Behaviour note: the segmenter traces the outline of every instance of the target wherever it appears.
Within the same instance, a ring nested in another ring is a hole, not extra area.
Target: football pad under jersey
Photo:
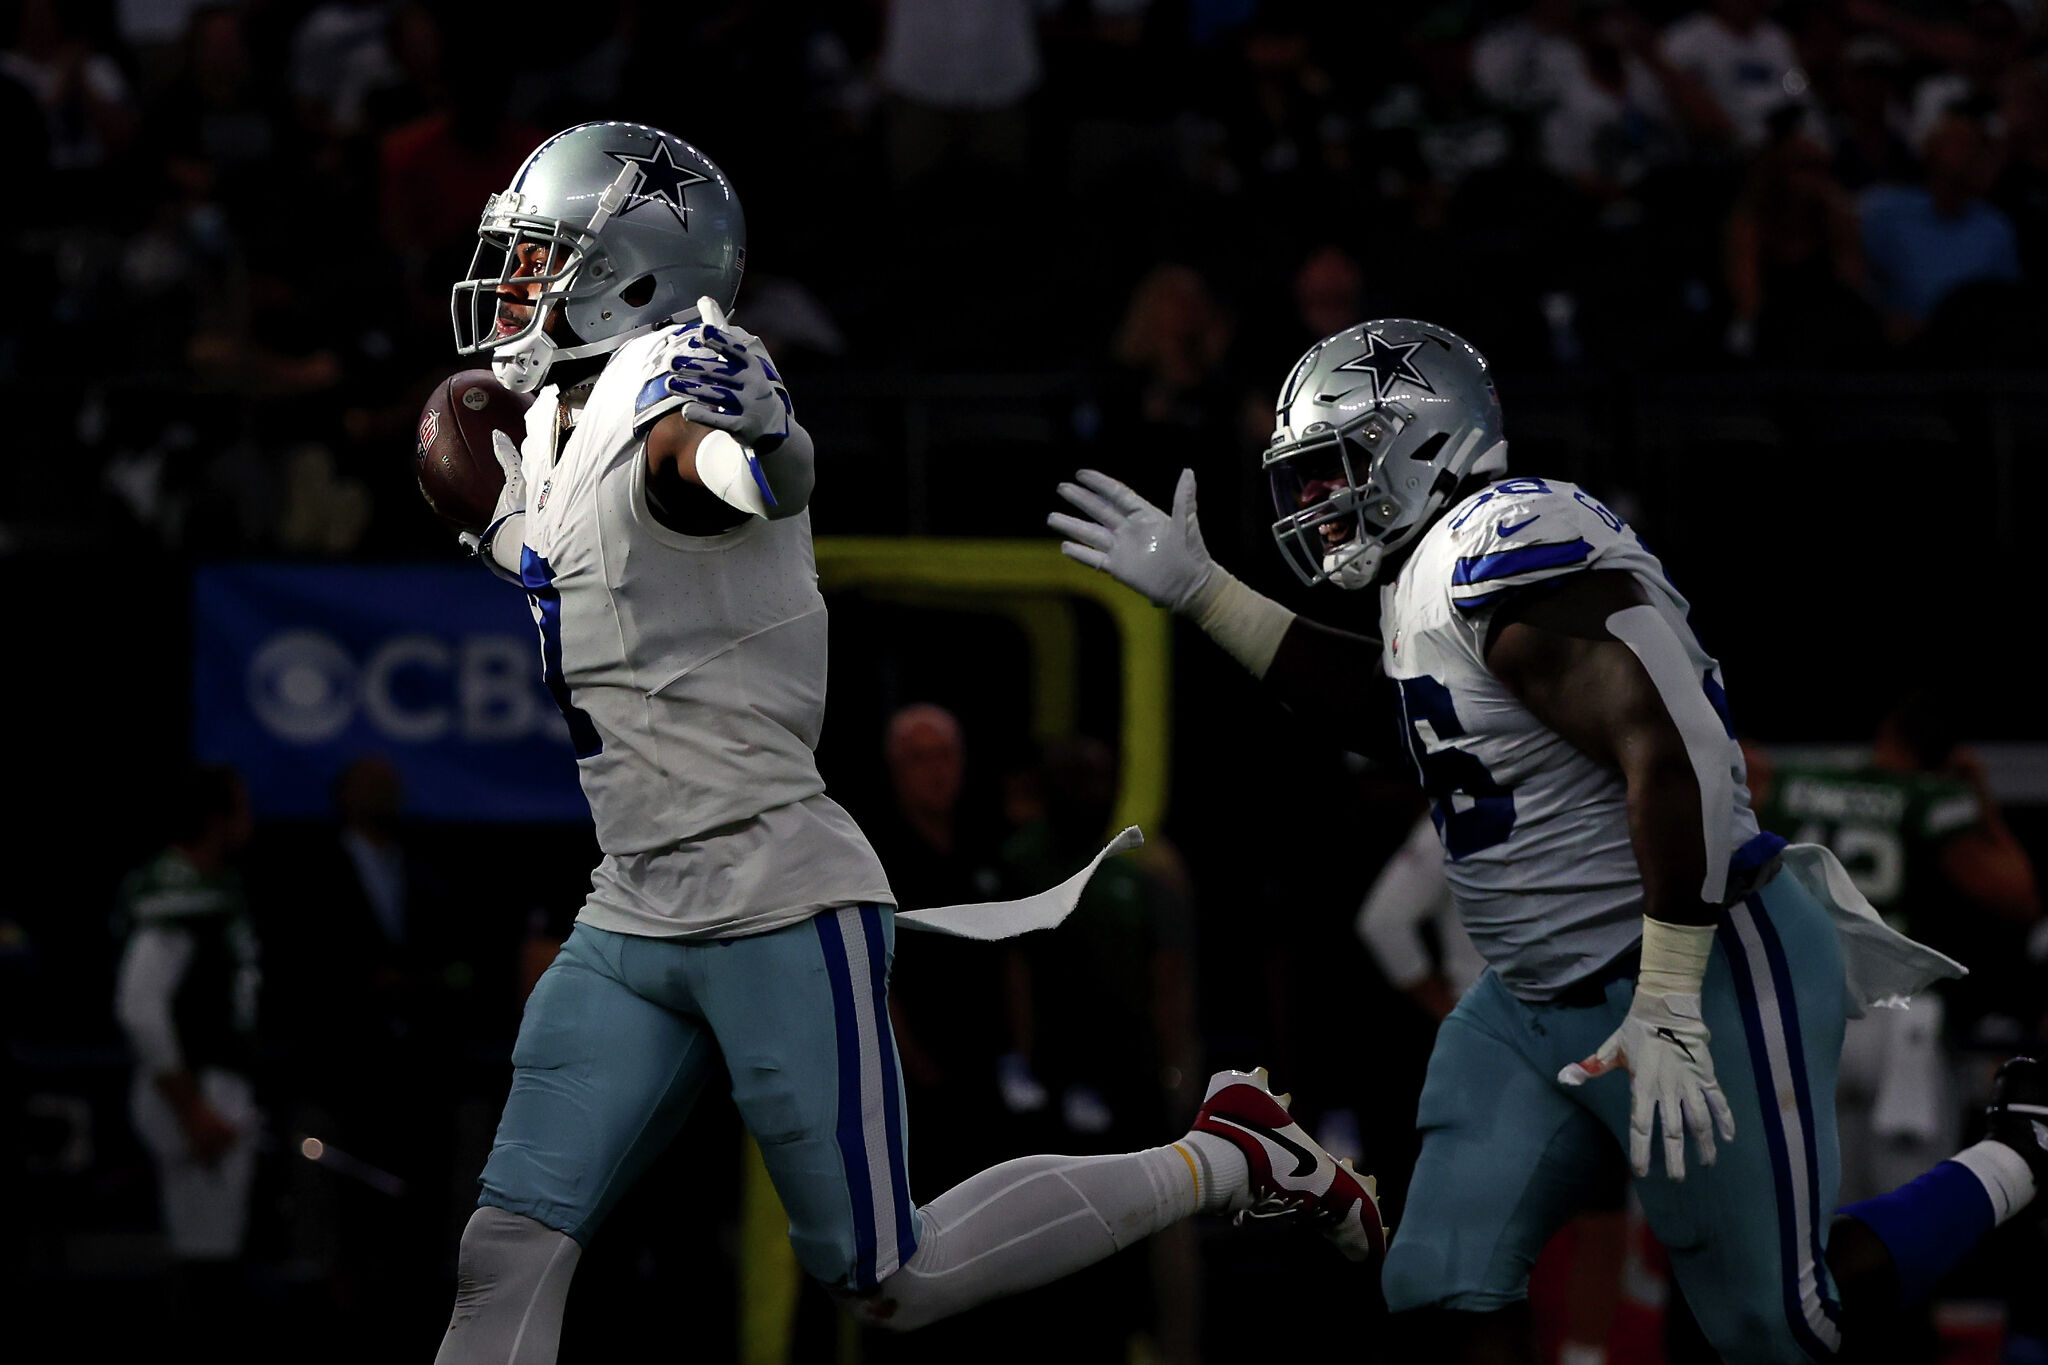
[[[1380,599],[1384,665],[1398,687],[1404,740],[1431,800],[1453,893],[1472,941],[1515,995],[1545,1000],[1628,953],[1640,937],[1643,889],[1629,836],[1624,781],[1539,722],[1484,664],[1484,649],[1493,610],[1513,591],[1596,569],[1630,571],[1683,642],[1704,690],[1725,722],[1727,707],[1718,665],[1698,644],[1687,621],[1687,605],[1633,531],[1618,516],[1573,483],[1516,477],[1495,483],[1461,501],[1428,530]],[[1741,848],[1759,829],[1748,804],[1742,758],[1730,731],[1726,756],[1736,781],[1731,847]]]
[[[893,901],[878,861],[850,817],[827,797],[813,757],[823,720],[827,665],[827,613],[817,583],[808,513],[774,521],[751,517],[722,534],[691,537],[657,523],[646,501],[645,431],[677,404],[658,396],[686,329],[663,329],[622,346],[605,367],[563,436],[560,395],[549,387],[529,409],[525,455],[527,498],[522,576],[540,637],[544,679],[565,714],[604,857],[582,919],[613,931],[670,936],[721,936],[768,931],[832,905]]]

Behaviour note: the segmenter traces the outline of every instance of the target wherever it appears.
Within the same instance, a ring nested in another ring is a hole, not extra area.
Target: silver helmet
[[[1294,366],[1277,402],[1276,427],[1263,458],[1278,515],[1272,529],[1284,556],[1303,582],[1361,589],[1376,582],[1387,557],[1419,537],[1469,474],[1506,471],[1501,411],[1486,359],[1464,339],[1434,324],[1408,319],[1380,319],[1341,331],[1314,345]]]
[[[451,310],[460,355],[488,354],[497,379],[523,393],[540,387],[553,361],[604,354],[672,319],[695,319],[697,299],[706,295],[731,308],[746,261],[743,209],[723,172],[698,149],[668,133],[636,123],[596,122],[575,126],[546,140],[522,163],[509,188],[489,197],[478,230],[480,241],[466,278],[454,286]],[[522,326],[498,324],[498,292],[519,267],[518,247],[530,244],[547,248],[546,274],[521,277],[521,284],[543,286]],[[567,335],[548,335],[548,319],[559,309]]]

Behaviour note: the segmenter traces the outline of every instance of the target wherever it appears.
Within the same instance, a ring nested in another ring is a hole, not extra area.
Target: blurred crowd
[[[1055,397],[1050,427],[1023,438],[1072,450],[1234,461],[1262,443],[1272,389],[1307,342],[1364,316],[1422,313],[1474,337],[1508,376],[1743,368],[2012,370],[2040,359],[2028,301],[2048,227],[2048,31],[2026,1],[1441,1],[1394,10],[1273,0],[778,0],[679,7],[595,0],[535,27],[429,1],[10,0],[0,41],[0,109],[25,282],[0,336],[0,386],[44,395],[34,439],[65,457],[11,475],[0,502],[6,544],[141,537],[191,553],[400,554],[430,551],[437,529],[412,504],[404,455],[419,397],[451,367],[446,288],[465,271],[480,203],[545,133],[591,117],[649,121],[695,140],[727,169],[749,210],[751,271],[740,306],[807,394],[865,399],[830,408],[837,449],[903,455],[904,434],[878,411],[949,374],[1002,375],[967,391],[990,399],[1034,377]],[[923,507],[922,469],[909,495],[843,505],[840,516],[894,530]]]
[[[1950,676],[1945,704],[1892,707],[1905,672],[1864,666],[1934,599],[1981,560],[1864,566],[1841,600],[1833,541],[1802,552],[1776,533],[1824,501],[1855,527],[1915,522],[1922,483],[2033,430],[1968,386],[1946,408],[1915,396],[1928,377],[2038,372],[2048,351],[2034,319],[2048,246],[2048,14],[2023,0],[1314,4],[1275,0],[598,0],[528,14],[425,0],[7,0],[0,8],[0,135],[25,269],[0,333],[0,379],[25,457],[0,472],[0,553],[65,593],[28,594],[23,638],[64,640],[75,599],[103,603],[135,665],[87,670],[77,706],[124,705],[133,780],[104,785],[50,725],[24,739],[64,823],[0,909],[0,1160],[31,1175],[0,1266],[80,1315],[112,1284],[239,1359],[224,1325],[293,1331],[307,1360],[424,1347],[446,1311],[455,1241],[503,1092],[517,1008],[565,932],[595,855],[587,830],[415,827],[394,768],[368,753],[336,783],[331,821],[253,825],[237,775],[208,768],[156,785],[184,757],[178,565],[214,557],[422,560],[456,553],[411,486],[412,429],[424,394],[453,368],[446,290],[467,269],[479,207],[546,133],[591,117],[648,121],[696,142],[731,175],[751,230],[739,319],[768,340],[824,453],[819,531],[1036,534],[1057,472],[1099,462],[1158,496],[1183,464],[1201,474],[1204,530],[1222,562],[1281,594],[1257,472],[1277,383],[1308,343],[1366,317],[1415,313],[1459,329],[1496,361],[1517,450],[1569,457],[1682,562],[1703,537],[1673,512],[1751,503],[1739,580],[1681,573],[1757,714],[1796,693],[1832,734],[1763,727],[1765,741],[1877,738],[1868,762],[1757,761],[1774,828],[1833,843],[1876,904],[1983,970],[1893,1035],[1866,1035],[1844,1073],[1851,1178],[1872,1187],[1967,1132],[1985,1061],[2044,1037],[2038,806],[2005,817],[1955,729],[2034,710]],[[1332,1148],[1359,1150],[1397,1193],[1414,1152],[1413,1103],[1434,1025],[1471,977],[1409,787],[1298,734],[1233,666],[1187,637],[1176,658],[1177,745],[1167,830],[1101,876],[1074,922],[1016,950],[920,937],[901,946],[894,999],[923,1199],[987,1162],[1029,1150],[1120,1150],[1176,1133],[1210,1066],[1269,1064]],[[1033,750],[990,719],[967,658],[921,695],[889,638],[864,636],[864,670],[839,661],[825,773],[874,838],[905,906],[976,900],[1049,885],[1093,853],[1118,783],[1115,750],[1078,733]],[[868,1343],[874,1358],[1023,1358],[1263,1352],[1273,1295],[1315,1325],[1356,1296],[1343,1268],[1272,1237],[1202,1227],[1066,1286],[917,1338]],[[593,1248],[572,1304],[568,1348],[588,1360],[653,1340],[684,1298],[705,1359],[731,1355],[744,1223],[729,1106],[707,1111]],[[1657,1267],[1618,1200],[1574,1229],[1541,1320],[1550,1341],[1590,1341],[1664,1305]],[[1654,416],[1601,424],[1587,393],[1701,375],[1687,458]],[[1746,600],[1820,565],[1840,635]],[[245,1192],[231,1226],[179,1224],[178,1191],[234,1178]],[[1773,498],[1683,480],[1709,458],[1770,470]],[[1834,695],[1771,655],[1804,640],[1858,691]],[[798,1306],[799,1359],[840,1350],[827,1304]],[[1875,372],[1817,417],[1766,405]],[[2018,543],[1994,512],[1956,533],[1980,556]],[[1891,480],[1819,496],[1850,451]],[[1942,620],[2010,622],[1981,590]],[[2009,462],[1970,479],[2020,505]],[[1999,1300],[2000,1269],[1976,1265],[1968,1290]],[[141,1339],[162,1316],[98,1324]],[[2012,1333],[2048,1337],[2016,1304]]]

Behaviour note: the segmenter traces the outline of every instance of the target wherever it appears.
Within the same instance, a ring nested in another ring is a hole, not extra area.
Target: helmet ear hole
[[[651,301],[656,287],[655,277],[651,274],[642,276],[628,284],[620,291],[619,298],[626,305],[633,308],[643,307]]]

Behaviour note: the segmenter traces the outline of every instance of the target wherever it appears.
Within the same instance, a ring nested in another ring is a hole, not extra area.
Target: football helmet
[[[528,156],[507,188],[487,200],[468,277],[454,285],[451,310],[457,348],[463,357],[487,353],[498,381],[519,392],[538,389],[554,361],[607,353],[669,321],[695,319],[696,299],[707,295],[730,309],[739,287],[745,261],[745,223],[740,204],[724,173],[698,149],[669,133],[639,124],[593,121],[555,134]],[[546,273],[520,277],[522,284],[542,286],[522,326],[498,326],[498,292],[519,270],[518,247],[530,244],[548,248]],[[559,311],[565,327],[550,336],[547,320]]]
[[[1263,457],[1278,517],[1272,529],[1285,559],[1305,583],[1364,589],[1376,582],[1387,559],[1422,533],[1469,475],[1507,470],[1500,406],[1486,359],[1464,339],[1427,321],[1381,318],[1338,332],[1313,346],[1294,366],[1278,399],[1275,430]]]

